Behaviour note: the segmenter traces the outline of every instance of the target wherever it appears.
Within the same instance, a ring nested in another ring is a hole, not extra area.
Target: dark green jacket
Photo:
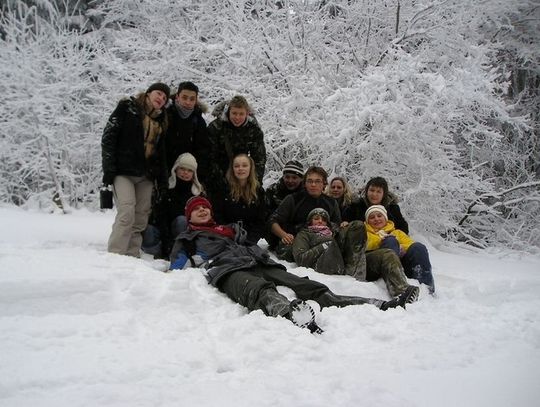
[[[266,150],[264,142],[264,136],[254,116],[248,116],[245,124],[239,127],[232,126],[224,112],[221,116],[217,118],[208,125],[208,133],[211,144],[211,153],[208,158],[211,168],[210,172],[211,176],[206,183],[207,188],[212,192],[218,187],[222,193],[225,181],[225,175],[232,159],[236,155],[242,153],[246,153],[254,160],[258,179],[261,186],[265,170],[266,158]]]
[[[299,266],[313,268],[315,271],[326,274],[344,274],[344,261],[340,249],[333,236],[321,236],[311,231],[306,227],[299,232],[296,236],[293,243],[293,256],[295,261]]]

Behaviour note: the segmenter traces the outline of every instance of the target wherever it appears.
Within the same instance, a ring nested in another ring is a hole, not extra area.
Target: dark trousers
[[[224,277],[218,283],[218,288],[234,301],[246,307],[251,311],[257,309],[265,309],[262,303],[261,294],[264,290],[269,289],[275,290],[276,286],[286,286],[293,290],[298,298],[302,300],[318,300],[320,296],[328,292],[329,288],[325,285],[316,281],[311,280],[306,277],[303,278],[287,272],[277,267],[258,265],[250,270],[235,271]]]

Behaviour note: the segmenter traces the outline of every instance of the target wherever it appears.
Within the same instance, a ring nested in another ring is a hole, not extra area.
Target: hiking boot
[[[412,303],[418,300],[419,296],[419,287],[415,286],[409,285],[404,292],[400,294],[397,298],[403,299],[405,303]]]
[[[266,315],[275,317],[280,316],[286,316],[290,311],[290,301],[284,296],[275,290],[275,288],[268,288],[260,291],[258,300],[262,310]]]
[[[289,319],[293,322],[293,324],[301,328],[305,328],[309,329],[311,333],[315,333],[320,334],[324,331],[316,324],[315,319],[315,313],[313,309],[310,305],[305,302],[301,300],[296,299],[291,301],[289,305],[289,314],[284,316]]]
[[[380,304],[379,308],[383,311],[393,308],[401,307],[405,309],[406,300],[406,296],[398,296],[388,301],[384,301]]]

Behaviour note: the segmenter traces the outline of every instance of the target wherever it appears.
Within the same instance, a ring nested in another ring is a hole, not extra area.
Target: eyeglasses
[[[319,179],[315,180],[311,179],[306,179],[306,184],[322,184],[323,182],[323,181]]]

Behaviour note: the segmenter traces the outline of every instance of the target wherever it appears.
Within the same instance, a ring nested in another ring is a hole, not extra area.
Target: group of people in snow
[[[112,186],[117,212],[108,243],[108,252],[137,257],[141,251],[170,261],[170,270],[197,267],[204,269],[208,281],[235,301],[251,310],[260,309],[267,315],[285,317],[313,332],[321,332],[314,320],[314,312],[305,300],[315,300],[321,307],[372,304],[383,310],[417,301],[420,287],[408,283],[407,277],[427,285],[431,294],[435,289],[427,247],[408,236],[408,225],[402,215],[395,195],[389,191],[387,181],[380,177],[371,178],[357,199],[344,177],[336,177],[328,182],[328,174],[321,166],[313,165],[306,170],[298,160],[286,162],[280,180],[265,190],[262,185],[266,161],[266,152],[263,133],[246,99],[239,95],[219,104],[212,113],[215,118],[207,127],[203,115],[208,109],[199,99],[199,89],[193,82],[181,82],[172,98],[169,85],[157,82],[137,96],[121,100],[107,122],[102,139],[103,184]],[[359,281],[374,281],[382,277],[392,300],[337,295],[321,283],[289,273],[282,264],[271,259],[269,251],[281,260],[312,268],[321,273],[348,275]],[[279,285],[290,287],[298,298],[290,301],[275,289]],[[257,245],[262,238],[268,242],[268,251]]]

